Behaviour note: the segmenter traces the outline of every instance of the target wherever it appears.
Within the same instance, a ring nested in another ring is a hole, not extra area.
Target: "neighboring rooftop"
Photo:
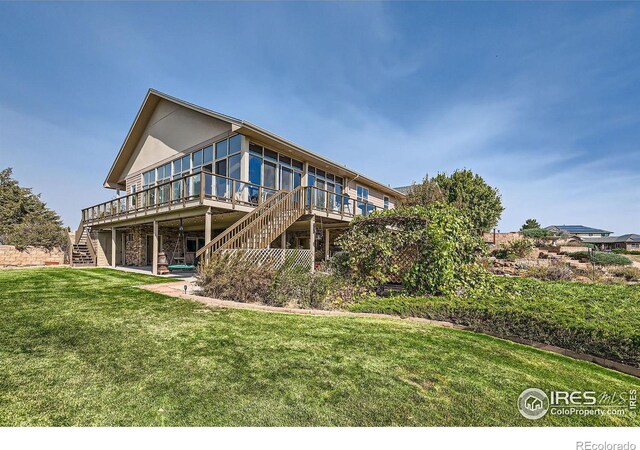
[[[413,185],[408,185],[406,186],[394,187],[393,189],[403,194],[407,195],[412,186]]]
[[[619,236],[598,237],[586,238],[582,238],[582,241],[588,243],[617,243],[640,242],[640,235],[636,234],[627,234]]]
[[[549,230],[565,232],[571,234],[610,234],[613,232],[605,230],[596,228],[588,227],[581,225],[552,225],[544,228]]]

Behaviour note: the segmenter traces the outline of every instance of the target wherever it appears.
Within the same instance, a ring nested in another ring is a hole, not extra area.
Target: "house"
[[[83,209],[79,229],[70,235],[73,264],[151,266],[153,273],[157,273],[159,252],[164,252],[170,264],[191,265],[215,251],[238,249],[306,249],[312,260],[327,257],[333,241],[354,216],[393,207],[403,194],[386,185],[328,159],[249,122],[206,109],[152,89],[147,94],[104,182],[104,187],[115,191],[112,199]],[[323,251],[316,256],[316,243]]]
[[[581,242],[594,244],[597,249],[605,251],[616,249],[621,249],[629,251],[640,251],[640,235],[636,234],[627,234],[620,236],[612,236],[592,238],[581,238]]]
[[[553,225],[544,228],[557,234],[568,234],[572,236],[581,237],[604,237],[609,236],[613,232],[600,229],[588,227],[581,225]]]

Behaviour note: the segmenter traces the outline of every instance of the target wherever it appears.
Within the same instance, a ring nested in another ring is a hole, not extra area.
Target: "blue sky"
[[[640,230],[640,5],[631,3],[237,3],[0,3],[0,166],[11,166],[22,184],[31,187],[75,229],[82,208],[112,198],[101,185],[149,86],[200,105],[250,121],[395,187],[441,171],[470,168],[500,189],[506,209],[499,227],[503,231],[516,229],[530,216],[545,224],[581,224],[605,228],[621,234]]]

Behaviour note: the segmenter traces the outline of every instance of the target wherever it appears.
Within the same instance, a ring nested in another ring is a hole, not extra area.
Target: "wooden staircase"
[[[96,265],[96,261],[90,248],[93,244],[90,242],[89,229],[85,227],[76,242],[72,243],[71,260],[71,265],[74,267],[87,267]]]
[[[279,191],[264,203],[243,217],[214,239],[196,253],[197,258],[204,254],[207,258],[214,252],[225,249],[264,249],[301,217],[305,212],[304,187],[300,186],[292,191]]]

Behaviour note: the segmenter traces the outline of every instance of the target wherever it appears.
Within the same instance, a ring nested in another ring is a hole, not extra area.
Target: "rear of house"
[[[79,229],[70,236],[75,262],[96,265],[150,266],[155,274],[158,266],[158,253],[163,252],[171,264],[195,265],[207,252],[237,248],[256,248],[305,249],[315,261],[328,257],[334,249],[335,240],[354,216],[394,207],[403,194],[389,187],[297,145],[250,123],[200,107],[150,89],[107,176],[103,186],[117,191],[114,199],[83,209]]]

